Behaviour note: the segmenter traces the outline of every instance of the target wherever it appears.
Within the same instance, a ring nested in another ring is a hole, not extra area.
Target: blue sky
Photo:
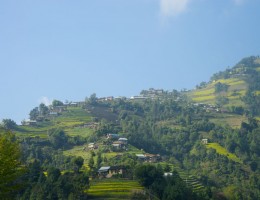
[[[259,55],[260,47],[259,34],[260,0],[112,0],[79,0],[75,1],[67,0],[0,0],[0,69],[1,73],[0,84],[1,97],[0,102],[0,119],[7,118],[13,119],[19,123],[23,119],[28,118],[28,112],[42,101],[47,102],[53,99],[75,101],[84,100],[86,96],[96,93],[98,97],[107,96],[128,96],[137,95],[143,89],[147,89],[151,87],[169,90],[175,89],[180,90],[184,88],[191,89],[203,81],[208,81],[211,75],[237,63],[241,58],[253,55]]]

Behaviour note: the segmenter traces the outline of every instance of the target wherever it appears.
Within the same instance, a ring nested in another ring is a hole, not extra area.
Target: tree
[[[3,119],[2,122],[4,128],[7,129],[13,129],[17,126],[16,122],[11,119]]]
[[[94,160],[92,154],[88,162],[88,164],[91,170],[93,168],[94,164]]]
[[[229,87],[229,85],[222,83],[219,82],[215,84],[215,93],[226,92],[227,92],[227,91]]]
[[[79,169],[83,166],[84,162],[84,159],[80,156],[77,157],[73,159],[73,163],[74,163],[76,167],[75,170],[78,174],[79,173]]]
[[[10,132],[8,132],[1,135],[0,136],[0,197],[3,199],[10,199],[13,194],[14,196],[14,191],[18,190],[22,185],[19,179],[24,173],[25,172],[25,168],[20,161],[21,153],[18,142],[16,141],[14,136],[15,135]]]
[[[95,93],[94,93],[92,94],[91,94],[89,98],[89,102],[91,105],[95,105],[97,102],[97,98]]]
[[[102,159],[101,154],[99,151],[97,154],[97,161],[96,165],[97,163],[97,168],[100,168],[101,167]]]
[[[60,170],[56,168],[52,167],[50,167],[47,172],[48,176],[47,180],[51,182],[52,183],[56,182],[60,176],[61,174]]]
[[[39,115],[39,111],[38,107],[35,107],[35,108],[31,110],[29,114],[30,118],[30,120],[36,120]]]
[[[48,114],[49,108],[43,103],[42,102],[39,106],[39,110],[40,114],[44,116]]]
[[[136,177],[139,181],[144,187],[148,187],[152,185],[154,182],[159,180],[163,178],[163,174],[161,170],[158,170],[155,166],[151,165],[139,165],[135,170],[135,175]]]
[[[49,139],[51,143],[54,147],[55,148],[61,148],[65,146],[66,146],[68,139],[68,138],[64,131],[60,129],[58,129],[51,131],[49,134]]]
[[[53,100],[52,105],[53,107],[58,106],[63,106],[63,102],[62,102],[58,100]]]

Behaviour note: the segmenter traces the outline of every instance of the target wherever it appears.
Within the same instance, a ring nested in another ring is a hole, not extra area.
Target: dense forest
[[[132,194],[131,199],[147,199],[152,197],[157,199],[260,199],[260,146],[260,124],[259,120],[260,112],[260,65],[258,57],[250,57],[242,60],[231,69],[214,74],[211,78],[209,84],[205,82],[197,87],[202,88],[215,82],[214,93],[217,97],[215,105],[209,105],[192,101],[186,92],[175,91],[143,90],[137,99],[120,98],[109,100],[100,99],[94,94],[88,97],[75,108],[71,106],[71,114],[67,111],[53,112],[54,108],[59,109],[63,108],[64,103],[55,99],[50,107],[42,104],[30,111],[30,120],[33,124],[34,130],[39,129],[44,136],[25,129],[25,120],[20,127],[11,119],[3,119],[0,137],[0,195],[2,199],[89,199],[88,190],[91,186],[90,179],[98,179],[97,171],[101,166],[124,165],[128,172],[124,178],[137,180],[146,192]],[[111,147],[112,141],[104,139],[109,132],[127,138],[132,147],[151,154],[157,154],[161,156],[160,162],[152,163],[145,163],[140,161],[131,150],[118,151],[122,154],[107,158],[108,152],[119,152]],[[240,99],[243,104],[239,105],[232,105],[232,98],[222,95],[227,93],[230,86],[217,80],[227,80],[233,77],[238,77],[248,85],[244,95]],[[72,128],[87,123],[82,119],[85,114],[94,126],[89,135],[71,135],[68,123],[63,126],[65,115],[76,118],[80,121]],[[64,154],[64,151],[93,142],[102,144],[98,150],[90,151],[88,159],[84,159],[80,156]],[[193,177],[201,184],[201,189],[196,190],[180,175],[184,173]],[[223,118],[231,116],[233,120],[241,119],[237,127],[222,123]],[[228,101],[227,111],[223,109],[223,101]],[[73,114],[73,110],[78,109],[82,116]],[[62,119],[53,126],[55,119]],[[163,175],[170,172],[170,176]],[[120,175],[114,177],[121,179]],[[50,117],[51,112],[54,116]]]

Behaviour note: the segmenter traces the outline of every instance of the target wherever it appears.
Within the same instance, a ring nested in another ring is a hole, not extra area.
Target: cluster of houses
[[[207,111],[208,112],[220,112],[221,110],[215,105],[209,104],[199,103],[195,103],[192,105],[199,107],[200,107]]]
[[[127,138],[122,137],[120,138],[118,134],[114,134],[111,133],[107,134],[106,138],[113,141],[112,146],[114,148],[117,150],[127,150],[128,140]]]
[[[145,154],[136,154],[137,157],[139,161],[146,162],[154,163],[159,161],[161,160],[161,156],[158,154],[151,154],[147,153]]]

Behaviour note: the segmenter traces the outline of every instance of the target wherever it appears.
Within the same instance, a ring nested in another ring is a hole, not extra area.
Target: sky
[[[244,57],[260,55],[260,28],[259,24],[260,14],[260,0],[109,0],[79,0],[75,1],[67,0],[0,0],[0,119],[10,118],[19,123],[22,119],[27,119],[30,111],[42,102],[49,104],[53,99],[73,101],[82,101],[95,92],[98,97],[111,96],[124,96],[128,97],[139,94],[142,89],[156,88],[170,91],[174,89],[192,89],[202,81],[208,81],[213,74],[233,66]]]

